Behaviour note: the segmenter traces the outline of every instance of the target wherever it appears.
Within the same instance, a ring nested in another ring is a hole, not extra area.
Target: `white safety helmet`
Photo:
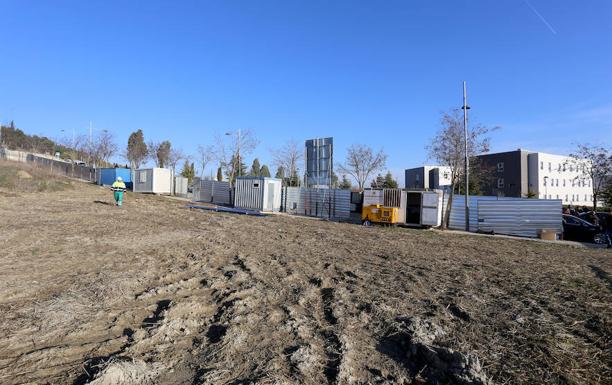
[[[120,182],[122,181],[122,177],[118,176],[120,177],[117,177],[117,181],[121,181]]]

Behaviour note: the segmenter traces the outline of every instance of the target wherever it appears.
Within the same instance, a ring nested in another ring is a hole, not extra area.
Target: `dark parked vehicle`
[[[609,214],[606,212],[596,212],[596,215],[598,219],[600,225],[606,223],[607,218]],[[586,212],[584,213],[580,213],[579,216],[582,219],[590,223],[591,223],[590,218],[591,213],[590,212]]]
[[[596,226],[578,217],[565,214],[563,216],[563,224],[564,240],[568,240],[582,242],[587,242],[601,244],[605,243],[605,237],[599,226]]]

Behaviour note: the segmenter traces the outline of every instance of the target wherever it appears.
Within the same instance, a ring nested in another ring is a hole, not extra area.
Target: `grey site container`
[[[222,205],[229,205],[231,201],[230,193],[231,189],[229,182],[206,180],[201,180],[194,188],[194,200],[197,201]]]
[[[283,189],[283,202],[282,206],[284,211],[290,214],[311,216],[341,220],[345,220],[350,218],[351,206],[351,191],[338,189],[321,189],[293,187],[287,187]]]
[[[257,210],[265,212],[275,212],[280,211],[281,207],[282,182],[281,179],[261,177],[237,177],[235,185],[235,191],[234,206],[237,208]]]
[[[151,168],[149,169],[139,169],[134,171],[133,186],[133,192],[163,194],[171,194],[173,190],[173,183],[172,170],[163,168]]]

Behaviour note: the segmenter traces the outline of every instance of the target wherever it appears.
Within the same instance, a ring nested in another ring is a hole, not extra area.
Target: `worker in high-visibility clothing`
[[[113,183],[111,189],[114,193],[115,205],[121,207],[123,199],[123,195],[126,189],[126,186],[121,177],[117,177],[116,181]]]

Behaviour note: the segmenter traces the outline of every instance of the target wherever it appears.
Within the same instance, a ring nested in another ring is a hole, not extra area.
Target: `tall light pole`
[[[237,135],[237,148],[236,157],[238,172],[238,176],[241,176],[241,170],[240,155],[241,135],[241,131],[239,128],[236,133]],[[226,132],[225,135],[230,136],[234,134],[233,132]]]
[[[466,81],[463,81],[463,106],[462,108],[464,112],[464,139],[465,143],[464,154],[464,163],[465,185],[465,227],[466,231],[470,232],[469,215],[469,168],[468,145],[468,140],[467,117],[467,110],[471,108],[467,104],[467,100]]]

